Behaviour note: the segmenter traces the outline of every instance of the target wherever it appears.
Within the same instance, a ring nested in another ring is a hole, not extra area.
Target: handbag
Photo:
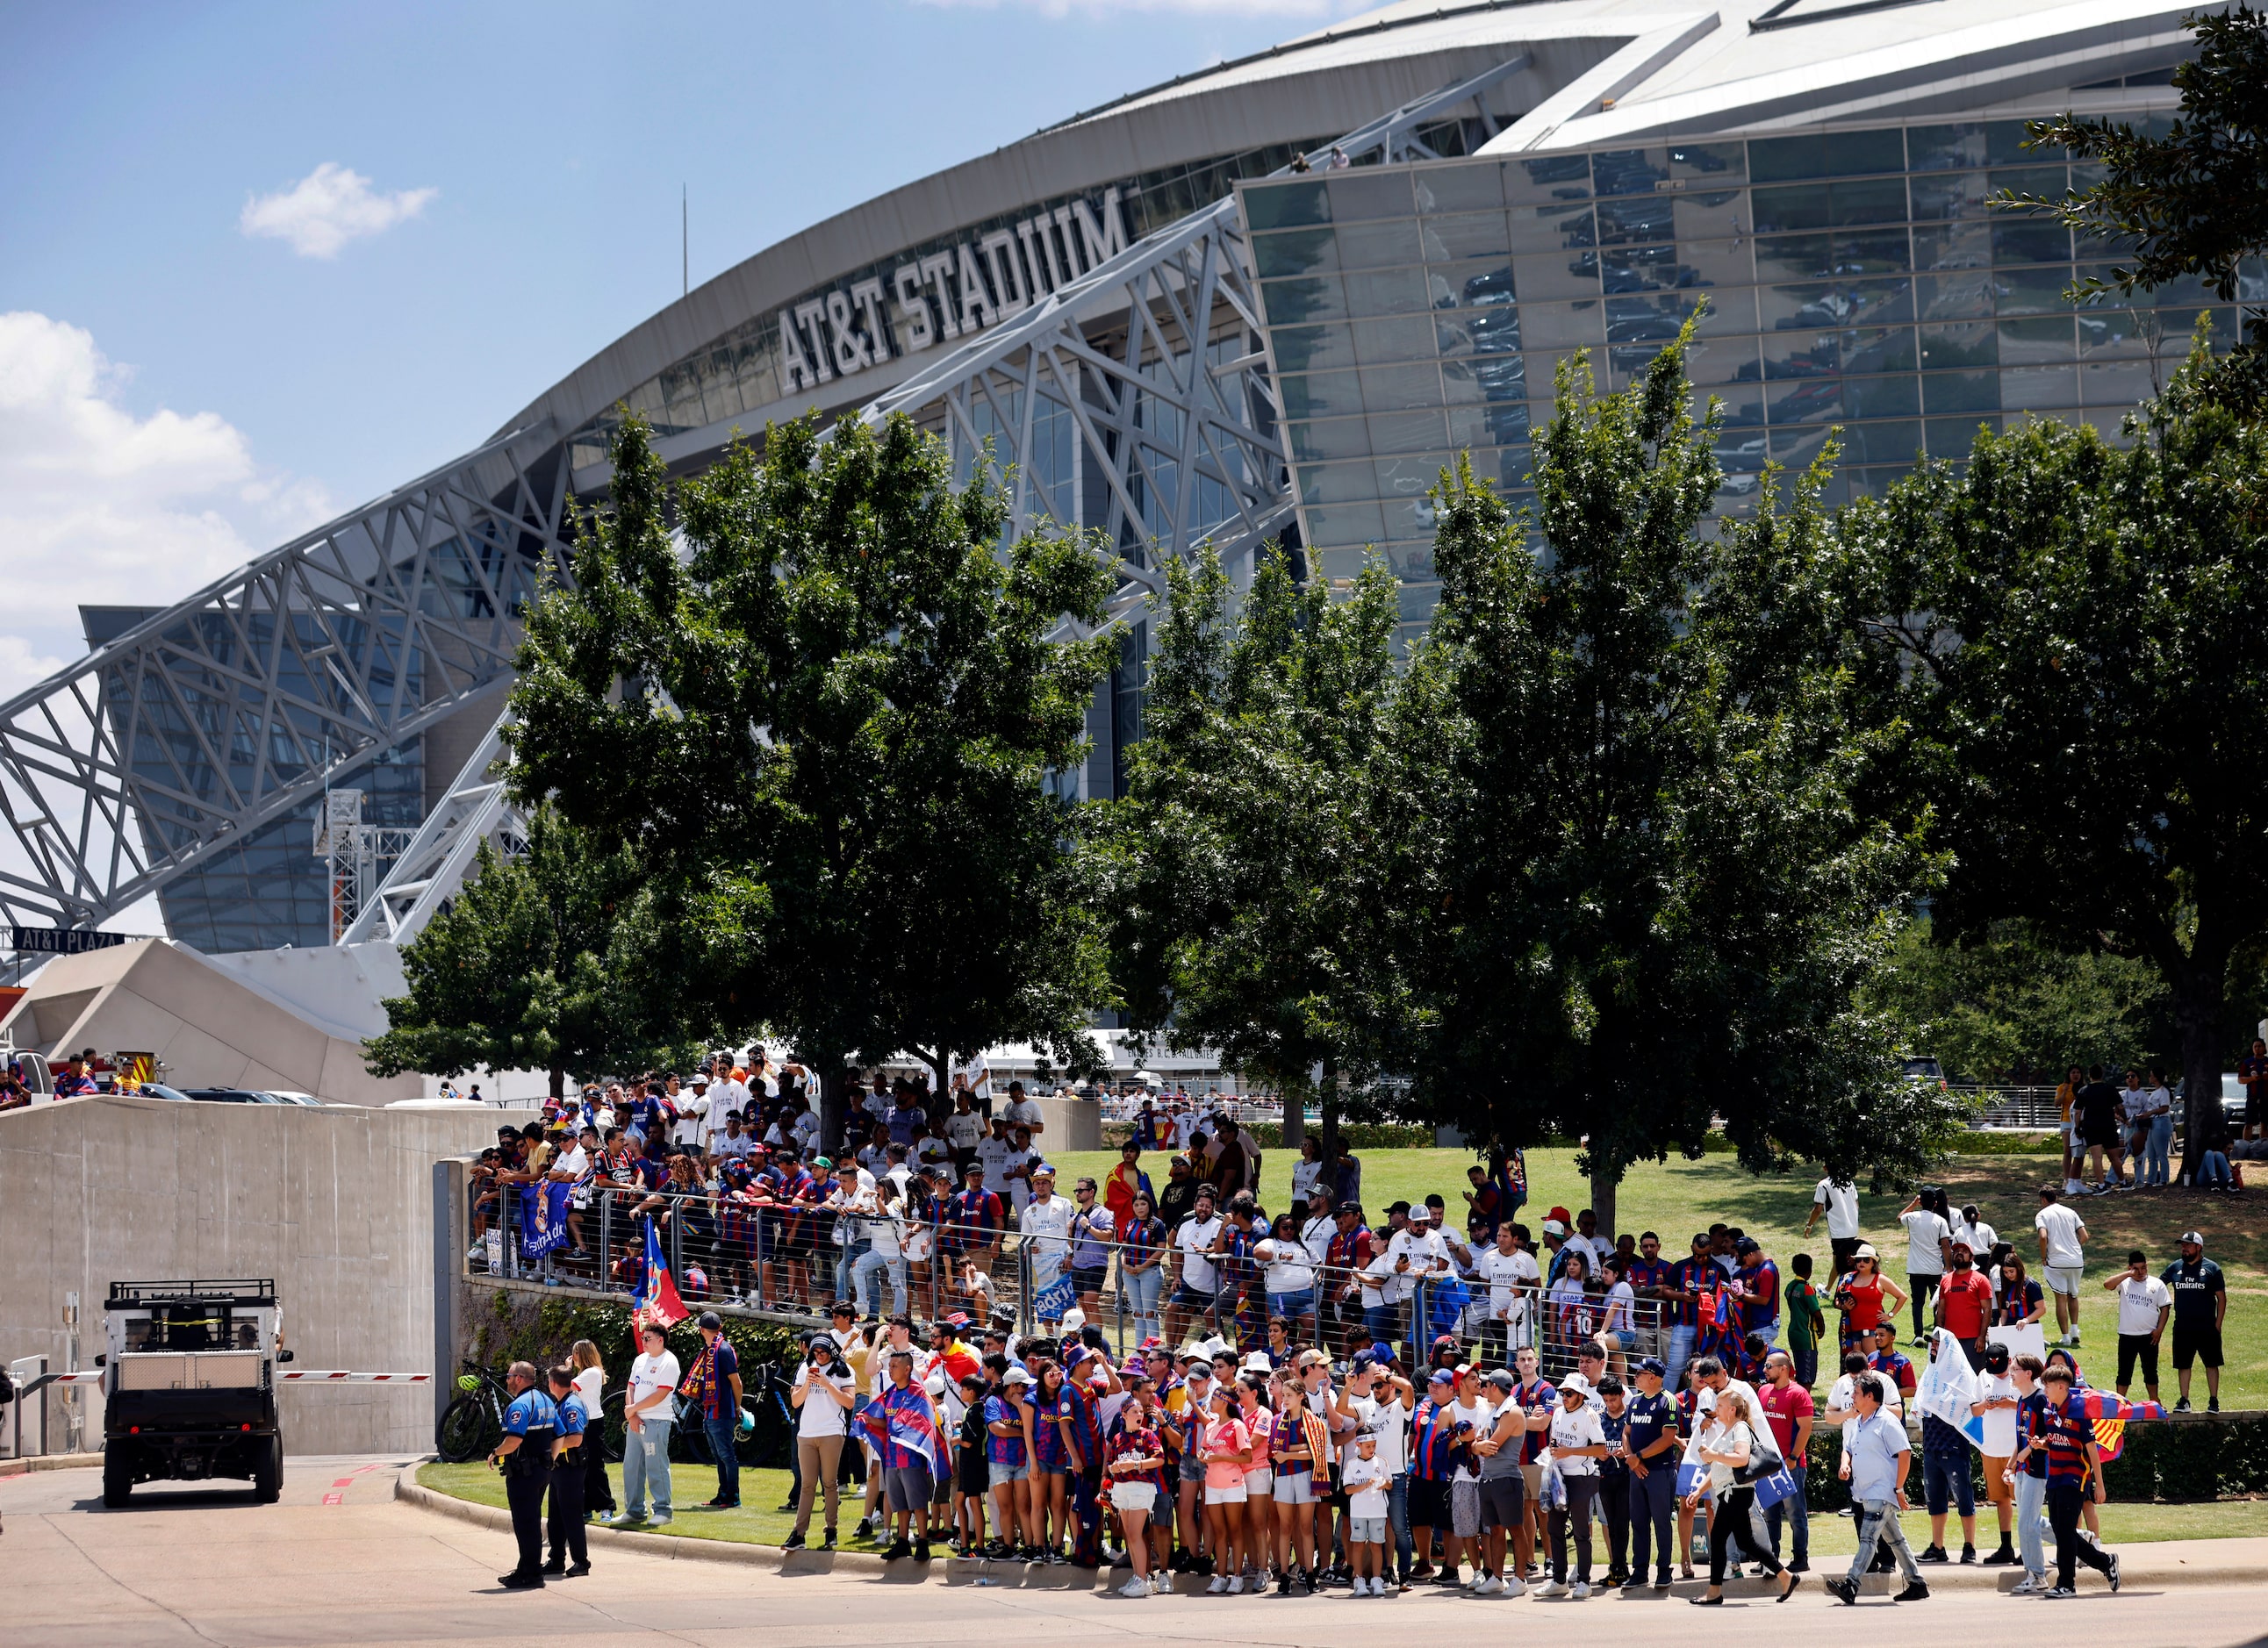
[[[1751,1446],[1748,1463],[1734,1468],[1734,1486],[1754,1487],[1776,1472],[1785,1470],[1785,1462],[1776,1452],[1769,1450],[1762,1437],[1754,1429],[1744,1423],[1743,1428],[1749,1431]]]

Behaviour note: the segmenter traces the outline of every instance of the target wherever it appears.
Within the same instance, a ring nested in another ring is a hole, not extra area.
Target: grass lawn
[[[2101,1280],[2124,1267],[2124,1254],[2138,1246],[2149,1254],[2153,1274],[2178,1257],[2175,1240],[2183,1228],[2199,1228],[2231,1291],[2225,1335],[2224,1408],[2268,1409],[2268,1227],[2250,1198],[2173,1189],[2077,1199],[2089,1232],[2088,1279],[2082,1289],[2082,1365],[2097,1381],[2108,1383],[2116,1347],[2115,1307]],[[1798,1251],[1813,1254],[1815,1281],[1824,1287],[1830,1251],[1823,1219],[1808,1241],[1800,1234],[1817,1173],[1758,1178],[1744,1171],[1728,1153],[1633,1169],[1619,1189],[1619,1222],[1624,1229],[1660,1232],[1666,1256],[1682,1257],[1691,1235],[1720,1219],[1755,1236],[1783,1269]],[[1954,1156],[1938,1178],[1955,1208],[1971,1203],[2039,1275],[2033,1224],[2038,1185],[2056,1175],[2058,1160],[2052,1156]],[[1363,1199],[1375,1219],[1387,1203],[1440,1193],[1461,1216],[1469,1151],[1414,1148],[1364,1151]],[[1587,1183],[1573,1169],[1573,1150],[1529,1151],[1530,1196],[1521,1218],[1535,1231],[1550,1206],[1584,1207]],[[1882,1254],[1885,1270],[1904,1287],[1905,1241],[1896,1221],[1904,1199],[1861,1195],[1862,1229]],[[1292,1151],[1267,1151],[1260,1188],[1263,1205],[1278,1211],[1287,1197]],[[1071,1152],[1055,1158],[1064,1188],[1082,1172],[1101,1178],[1119,1159],[1115,1152]],[[2163,1367],[2162,1395],[2170,1406],[2176,1386],[2169,1360]],[[2200,1372],[2193,1395],[2201,1408],[2205,1393]]]
[[[788,1497],[790,1475],[784,1469],[742,1469],[742,1510],[714,1512],[692,1508],[715,1492],[714,1470],[708,1466],[673,1466],[674,1520],[665,1527],[638,1530],[690,1538],[777,1545],[793,1527],[793,1515],[775,1511]],[[2172,1505],[2105,1505],[2101,1512],[2103,1537],[2112,1546],[2169,1540],[2244,1537],[2268,1534],[2268,1499]],[[502,1477],[482,1464],[427,1464],[419,1468],[418,1482],[438,1492],[499,1509],[505,1505]],[[1814,1517],[1811,1535],[1815,1552],[1850,1554],[1855,1548],[1853,1523],[1846,1517]],[[839,1528],[842,1549],[878,1550],[878,1543],[849,1537],[858,1516],[858,1502],[846,1487]],[[1909,1537],[1918,1549],[1926,1538],[1926,1524],[1918,1510],[1904,1519]],[[1996,1541],[1990,1507],[1979,1506],[1982,1548],[1988,1551]],[[825,1508],[822,1499],[809,1537],[815,1545]],[[621,1500],[620,1467],[609,1467],[618,1504]],[[1959,1525],[1953,1521],[1948,1529],[1956,1541]]]
[[[637,1531],[750,1543],[779,1545],[793,1529],[793,1515],[773,1508],[788,1501],[792,1476],[786,1469],[741,1469],[741,1509],[710,1512],[697,1507],[717,1491],[714,1467],[679,1464],[672,1466],[674,1520],[663,1528],[637,1525]],[[454,1464],[428,1463],[420,1468],[417,1479],[422,1485],[455,1497],[499,1508],[505,1505],[504,1478],[483,1463]],[[854,1485],[845,1487],[838,1530],[842,1549],[874,1549],[878,1544],[850,1538],[859,1516],[860,1490]],[[823,1530],[824,1496],[815,1507],[814,1525],[807,1536],[815,1546]],[[608,1468],[617,1505],[624,1504],[619,1464]]]

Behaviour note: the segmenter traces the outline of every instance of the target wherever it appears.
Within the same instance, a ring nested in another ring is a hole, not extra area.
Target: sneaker
[[[2121,1589],[2121,1558],[2117,1553],[2110,1553],[2109,1556],[2108,1583],[2112,1593],[2116,1593]]]
[[[1976,1565],[1978,1560],[1974,1544],[1964,1544],[1959,1561],[1962,1565]]]
[[[2208,1400],[2205,1412],[2218,1414],[2220,1410],[2220,1405],[2216,1396]]]
[[[783,1542],[783,1550],[794,1550],[805,1548],[806,1541],[804,1534],[792,1531]]]
[[[1120,1595],[1130,1599],[1152,1595],[1149,1581],[1140,1577],[1129,1579],[1120,1590]]]
[[[1897,1602],[1916,1601],[1927,1599],[1930,1594],[1929,1586],[1918,1581],[1908,1585],[1893,1597],[1893,1600]]]
[[[2020,1559],[2011,1545],[2005,1541],[1993,1553],[1983,1558],[1981,1565],[1991,1566],[2005,1566],[2016,1564]]]
[[[913,1543],[912,1553],[913,1560],[917,1563],[927,1563],[932,1560],[929,1541],[925,1538],[917,1540]]]
[[[1846,1579],[1828,1579],[1822,1582],[1823,1588],[1830,1594],[1847,1606],[1856,1606],[1858,1598],[1857,1587]]]
[[[1172,1580],[1169,1573],[1158,1572],[1152,1574],[1149,1582],[1152,1595],[1171,1594]]]
[[[1472,1593],[1476,1596],[1498,1596],[1506,1593],[1506,1586],[1503,1580],[1492,1575],[1484,1577],[1482,1582],[1473,1588]]]
[[[2072,1347],[2079,1347],[2081,1343],[2081,1336],[2080,1330],[2075,1326],[2071,1330],[2067,1343]]]
[[[1491,1577],[1485,1569],[1476,1570],[1470,1578],[1463,1581],[1461,1588],[1469,1593],[1477,1593],[1486,1583]]]
[[[2016,1585],[2005,1594],[2012,1596],[2031,1596],[2040,1594],[2043,1587],[2034,1577],[2027,1573],[2021,1578]]]
[[[885,1561],[894,1561],[905,1559],[912,1555],[912,1546],[907,1540],[900,1539],[894,1541],[881,1551],[880,1555]]]
[[[1528,1586],[1516,1575],[1506,1578],[1503,1582],[1498,1593],[1507,1598],[1517,1598],[1526,1593]]]
[[[1940,1564],[1949,1561],[1947,1551],[1943,1547],[1933,1544],[1926,1548],[1916,1558],[1917,1563],[1922,1564]]]
[[[1569,1595],[1569,1587],[1558,1579],[1546,1579],[1537,1588],[1537,1595],[1542,1598],[1556,1598]]]
[[[1225,1576],[1215,1575],[1206,1587],[1206,1593],[1212,1595],[1226,1594],[1229,1586],[1229,1582]]]
[[[1243,1578],[1240,1575],[1229,1578],[1226,1585],[1226,1594],[1233,1595],[1242,1594],[1244,1588]]]
[[[821,1549],[831,1552],[836,1549],[838,1542],[837,1529],[829,1527],[824,1531]]]
[[[1591,1586],[1587,1582],[1578,1580],[1572,1588],[1572,1600],[1587,1600],[1591,1594]]]
[[[1435,1571],[1430,1562],[1421,1560],[1412,1568],[1405,1577],[1408,1581],[1418,1582],[1432,1578]]]
[[[2191,1399],[2186,1396],[2183,1396],[2178,1399],[2172,1410],[2176,1413],[2187,1413],[2192,1411]]]
[[[1672,1576],[1667,1569],[1657,1572],[1652,1583],[1654,1589],[1666,1590],[1672,1585]]]
[[[652,1517],[652,1526],[658,1527],[666,1526],[674,1520],[673,1513],[666,1511],[659,1511]]]
[[[2067,1600],[2074,1598],[2078,1594],[2074,1589],[2058,1585],[2047,1590],[2043,1594],[2045,1600]]]
[[[1437,1584],[1444,1588],[1457,1589],[1462,1588],[1462,1584],[1459,1576],[1459,1570],[1454,1566],[1442,1570],[1437,1577]]]
[[[1278,1596],[1288,1597],[1291,1593],[1292,1582],[1290,1574],[1288,1571],[1277,1577],[1277,1593]]]

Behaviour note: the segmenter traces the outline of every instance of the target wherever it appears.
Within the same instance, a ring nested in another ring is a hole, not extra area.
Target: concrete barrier
[[[43,1354],[60,1371],[73,1331],[82,1369],[105,1350],[102,1302],[114,1281],[254,1276],[276,1279],[287,1343],[303,1367],[430,1372],[434,1365],[433,1163],[491,1144],[498,1124],[528,1119],[522,1112],[415,1111],[195,1104],[99,1095],[0,1114],[0,1362]],[[437,1406],[434,1387],[285,1387],[278,1395],[287,1453],[418,1453],[431,1447]],[[69,1395],[55,1387],[45,1391],[51,1447],[66,1447]],[[99,1446],[102,1402],[98,1387],[79,1395],[83,1447]],[[77,1329],[65,1327],[66,1293],[80,1299]]]

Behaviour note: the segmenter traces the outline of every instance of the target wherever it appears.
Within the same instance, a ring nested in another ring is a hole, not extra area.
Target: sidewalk
[[[927,1565],[864,1552],[784,1551],[780,1547],[593,1527],[585,1534],[593,1548],[625,1549],[668,1559],[744,1564],[785,1576],[832,1573],[869,1573],[895,1583],[926,1583],[1039,1590],[1101,1590],[1123,1584],[1130,1571],[958,1559],[941,1554]],[[2161,1541],[2120,1547],[2123,1585],[2131,1588],[2255,1584],[2268,1569],[2268,1538]],[[509,1534],[509,1512],[443,1494],[415,1481],[420,1460],[404,1468],[395,1481],[395,1498],[430,1512]],[[1933,1590],[1983,1593],[2012,1588],[2021,1570],[1954,1564],[1926,1570],[1926,1581]],[[1667,1593],[1636,1588],[1625,1596],[1630,1602],[1703,1594],[1706,1585],[1699,1579],[1676,1582]],[[1830,1558],[1805,1576],[1804,1592],[1824,1597],[1820,1580],[1842,1576],[1848,1561]],[[1764,1595],[1776,1588],[1771,1581],[1750,1579],[1727,1583],[1729,1596]],[[1888,1594],[1896,1576],[1873,1575],[1863,1585],[1866,1595]],[[1200,1576],[1179,1575],[1174,1583],[1176,1593],[1195,1594],[1208,1583]],[[2081,1588],[2102,1585],[2100,1577],[2082,1570]]]

